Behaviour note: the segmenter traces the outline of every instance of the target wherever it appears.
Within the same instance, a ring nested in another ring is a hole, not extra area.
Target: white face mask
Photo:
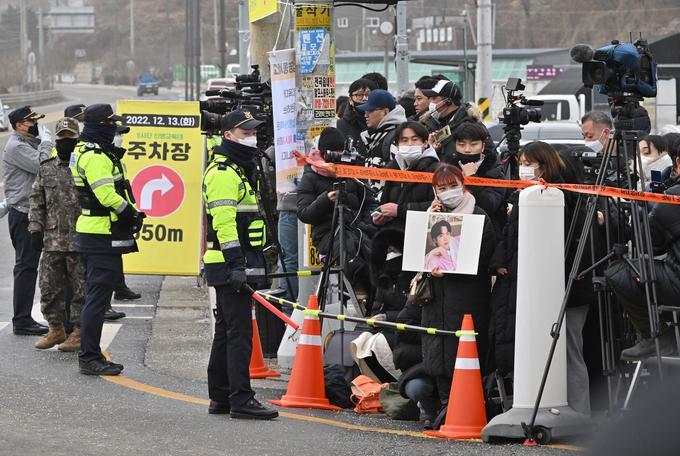
[[[438,103],[432,102],[430,102],[428,111],[433,119],[438,120],[440,116],[440,114],[437,110],[438,106]]]
[[[604,131],[603,131],[598,138],[598,139],[590,141],[585,141],[585,146],[588,147],[596,153],[598,153],[603,150],[604,146],[600,141],[601,138],[604,133]]]
[[[82,133],[84,128],[84,124],[81,122],[78,123],[79,133],[83,134]]]
[[[241,144],[248,147],[255,148],[257,147],[257,137],[255,136],[247,136],[249,137],[241,138],[236,138],[235,136],[236,141]]]
[[[440,193],[439,192],[437,196],[443,205],[449,208],[456,208],[460,204],[464,197],[464,191],[462,187],[457,187]]]
[[[386,256],[386,261],[389,261],[393,259],[398,258],[402,256],[402,253],[400,252],[388,252]]]
[[[413,145],[411,146],[398,146],[395,156],[400,158],[404,160],[408,164],[412,163],[413,161],[417,159],[421,156],[423,151],[422,146],[418,145]]]
[[[114,139],[113,143],[115,147],[122,147],[123,139],[122,135],[118,134],[116,134],[114,138]]]
[[[532,181],[537,179],[536,172],[536,168],[535,168],[531,166],[519,166],[519,178],[522,180],[527,180]]]

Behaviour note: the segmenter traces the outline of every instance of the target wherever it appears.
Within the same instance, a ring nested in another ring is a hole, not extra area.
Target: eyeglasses
[[[368,99],[368,97],[370,93],[370,91],[368,92],[356,92],[351,94],[351,97],[354,99],[359,100],[364,99]]]

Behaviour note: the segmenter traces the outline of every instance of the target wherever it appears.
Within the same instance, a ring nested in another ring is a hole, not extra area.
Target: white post
[[[533,408],[551,343],[550,328],[559,313],[565,290],[564,229],[564,196],[560,190],[535,186],[521,191],[519,201],[519,219],[515,351],[513,408]],[[563,324],[540,407],[554,407],[567,405],[566,366],[566,350]]]

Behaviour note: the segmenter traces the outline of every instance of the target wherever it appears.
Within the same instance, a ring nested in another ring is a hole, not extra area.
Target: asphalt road
[[[77,356],[52,350],[40,351],[33,347],[36,338],[13,335],[11,329],[13,252],[7,230],[7,223],[3,220],[0,224],[0,308],[0,455],[115,455],[128,454],[151,455],[237,455],[254,454],[317,455],[321,454],[354,455],[439,455],[479,455],[570,454],[574,451],[556,448],[528,448],[518,444],[488,445],[472,441],[448,441],[423,437],[418,423],[393,421],[383,416],[357,415],[351,411],[333,412],[291,409],[283,410],[282,417],[272,422],[243,421],[207,414],[207,385],[205,380],[198,381],[167,374],[170,369],[149,368],[144,361],[163,281],[162,277],[139,276],[127,278],[130,287],[143,294],[142,300],[132,303],[133,307],[121,307],[129,316],[118,323],[106,325],[102,344],[115,361],[125,365],[124,375],[111,380],[80,375],[77,370]],[[54,122],[65,105],[78,101],[114,103],[117,98],[135,97],[134,90],[91,87],[64,87],[68,101],[38,108]],[[281,390],[272,388],[257,388],[260,399],[279,398]],[[177,94],[162,90],[160,98],[177,99]],[[37,292],[34,316],[40,320]],[[0,152],[4,147],[6,137],[0,137]]]

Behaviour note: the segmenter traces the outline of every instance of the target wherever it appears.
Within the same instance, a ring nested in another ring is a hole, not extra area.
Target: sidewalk
[[[145,365],[153,370],[164,374],[195,381],[207,382],[207,367],[212,340],[212,313],[207,285],[199,288],[195,277],[184,277],[166,276],[162,284],[155,315],[152,322],[152,331],[147,346],[145,358]],[[253,387],[285,390],[287,386],[288,372],[281,371],[275,364],[275,360],[267,360],[272,362],[272,367],[280,371],[283,376],[274,379],[256,380],[251,381]]]

